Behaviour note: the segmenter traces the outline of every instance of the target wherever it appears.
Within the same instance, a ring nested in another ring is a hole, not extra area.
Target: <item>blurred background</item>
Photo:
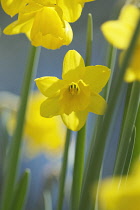
[[[67,51],[72,49],[76,50],[85,58],[86,42],[87,16],[90,12],[93,17],[93,52],[91,65],[106,65],[106,54],[108,46],[100,30],[101,24],[107,20],[116,18],[121,7],[124,3],[124,0],[115,0],[97,0],[93,2],[86,3],[81,16],[79,20],[71,24],[73,30],[74,36],[72,43],[68,46],[64,46],[56,50],[50,50],[42,48],[36,77],[49,76],[55,76],[61,78],[62,66],[63,57]],[[28,51],[30,44],[24,34],[20,34],[11,36],[6,36],[1,32],[0,43],[0,93],[3,97],[0,97],[0,105],[4,99],[9,96],[9,100],[14,101],[14,104],[18,102],[18,96],[20,96],[20,92],[24,73],[24,69],[27,61]],[[57,194],[58,177],[61,164],[62,151],[58,154],[54,155],[48,154],[43,151],[39,152],[33,156],[29,157],[23,149],[23,154],[22,156],[20,174],[24,171],[25,168],[30,168],[31,172],[31,184],[27,203],[26,210],[36,209],[44,210],[44,197],[43,192],[47,193],[47,199],[49,198],[48,193],[51,188],[54,208]],[[69,158],[69,167],[68,171],[66,196],[65,209],[68,209],[69,193],[74,151],[74,143],[75,133],[73,133]],[[104,177],[110,174],[112,170],[111,163],[112,160],[113,146],[116,142],[115,137],[105,155],[106,162],[104,172]],[[3,12],[2,8],[0,6],[0,27],[2,31],[5,27],[16,19],[16,17],[12,18]],[[87,142],[90,141],[91,134],[90,130],[92,130],[89,125],[91,121],[94,121],[95,115],[90,115],[87,126],[89,131],[87,135]],[[0,121],[0,138],[2,139],[4,135],[10,135],[3,131],[3,121]],[[2,169],[4,145],[1,143],[0,154],[1,162],[0,166]],[[34,90],[37,90],[36,86],[34,84]],[[115,136],[117,136],[116,132]],[[13,95],[10,94],[17,94]]]

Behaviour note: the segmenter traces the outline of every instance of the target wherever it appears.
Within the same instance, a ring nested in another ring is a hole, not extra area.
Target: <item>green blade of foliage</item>
[[[116,159],[114,171],[114,175],[118,175],[122,174],[124,164],[127,154],[127,153],[129,146],[129,142],[131,137],[137,114],[139,104],[140,90],[140,84],[139,82],[135,82],[133,85],[129,102],[126,115],[125,120],[123,127],[118,150]]]
[[[86,125],[84,125],[84,126],[79,132],[78,130],[76,142],[75,157],[74,163],[73,176],[72,186],[71,195],[71,210],[77,210],[78,208],[80,197],[81,189],[83,174],[84,167],[85,151],[85,147],[86,129]],[[90,65],[91,61],[92,51],[93,31],[93,25],[92,14],[88,14],[87,33],[86,50],[85,66],[86,64],[86,66]]]
[[[17,185],[17,189],[15,190],[14,197],[12,204],[12,208],[10,209],[18,210],[22,210],[24,207],[26,200],[28,192],[30,181],[30,170],[28,169],[26,169],[21,178],[18,184]]]
[[[92,149],[92,155],[90,152],[89,162],[88,162],[86,167],[87,167],[84,178],[84,182],[83,186],[82,191],[80,202],[79,210],[83,210],[88,209],[91,207],[91,202],[93,202],[94,206],[93,210],[95,207],[95,199],[96,199],[92,194],[93,186],[94,188],[96,184],[95,192],[96,191],[98,186],[97,183],[99,178],[104,152],[105,147],[108,135],[109,135],[110,127],[114,122],[115,124],[115,119],[113,122],[113,115],[115,111],[117,102],[121,92],[123,86],[124,89],[125,85],[126,85],[123,81],[124,75],[127,67],[131,58],[137,38],[139,33],[140,22],[139,20],[132,39],[130,45],[125,54],[125,56],[120,69],[118,76],[114,82],[114,87],[112,90],[111,96],[108,105],[104,119],[102,124],[98,130],[96,137],[96,140],[93,148]]]
[[[62,210],[63,206],[64,194],[64,190],[66,175],[67,170],[68,158],[68,154],[70,142],[71,134],[71,130],[67,129],[67,132],[65,144],[63,157],[61,170],[60,175],[59,185],[58,196],[57,206],[57,210]]]
[[[132,163],[132,159],[134,151],[136,136],[136,128],[137,127],[133,126],[133,129],[131,137],[129,142],[127,143],[129,144],[126,158],[122,173],[123,174],[127,176],[129,173],[129,171],[131,167]]]
[[[52,201],[51,194],[48,190],[45,190],[44,194],[43,192],[44,202],[45,210],[52,210],[53,209],[52,205]]]
[[[12,209],[11,208],[11,204],[13,197],[13,193],[15,185],[16,175],[17,175],[18,167],[20,156],[20,151],[22,143],[22,136],[26,109],[28,98],[33,76],[36,71],[38,63],[39,53],[40,55],[40,49],[38,49],[32,46],[30,52],[28,59],[28,62],[24,77],[21,95],[21,99],[17,118],[17,124],[12,138],[11,143],[9,150],[9,154],[7,155],[4,181],[3,192],[2,197],[1,210],[14,210]]]
[[[132,159],[132,163],[138,159],[139,159],[140,155],[140,105],[138,111],[138,112],[136,120],[136,125],[135,123],[136,127],[136,136],[134,150]]]

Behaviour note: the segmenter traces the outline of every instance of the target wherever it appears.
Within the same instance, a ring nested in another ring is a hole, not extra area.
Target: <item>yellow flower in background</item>
[[[138,80],[136,81],[140,81],[140,38],[136,45],[134,50],[132,58],[125,74],[124,80],[127,82],[132,82]]]
[[[24,136],[26,148],[26,152],[27,156],[32,157],[41,153],[43,153],[47,155],[58,155],[62,152],[65,140],[66,132],[66,128],[63,123],[60,117],[59,116],[48,119],[44,118],[40,116],[40,103],[44,101],[45,97],[41,94],[39,92],[35,92],[30,96],[28,105],[27,110],[24,128]],[[12,115],[11,119],[9,121],[8,127],[10,131],[12,131],[15,124],[15,115]]]
[[[4,33],[8,35],[18,34],[21,33],[25,33],[30,40],[32,45],[37,46],[42,46],[49,49],[55,49],[59,48],[63,45],[68,45],[71,43],[73,36],[72,30],[69,24],[69,23],[62,19],[62,10],[57,6],[53,4],[51,4],[52,1],[47,2],[44,6],[44,3],[42,3],[46,1],[39,1],[43,4],[40,4],[35,1],[31,1],[30,3],[23,8],[22,9],[19,14],[18,19],[12,23],[4,29]]]
[[[72,0],[74,1],[70,0],[56,0],[58,6],[62,9],[63,13],[63,17],[66,21],[71,22],[75,22],[80,16],[85,3],[88,2],[95,1],[93,0]]]
[[[65,139],[66,131],[66,130],[60,117],[59,116],[48,119],[44,118],[40,116],[40,103],[44,101],[44,96],[38,92],[37,92],[35,93],[34,93],[29,102],[26,118],[25,127],[24,133],[25,133],[27,140],[27,144],[28,154],[34,155],[40,152],[43,152],[47,154],[52,155],[60,154],[62,151]]]
[[[125,50],[128,48],[130,42],[136,26],[137,22],[140,17],[140,11],[136,6],[132,5],[126,5],[122,9],[118,20],[110,21],[105,22],[101,27],[103,33],[106,39],[114,46],[120,49]],[[139,60],[140,52],[140,34],[136,43],[136,45],[130,62],[125,74],[124,79],[127,82],[132,82],[136,80],[140,81],[140,64]],[[121,59],[121,61],[125,52],[126,51],[122,52]]]
[[[105,180],[102,182],[101,183],[99,191],[99,203],[101,207],[102,210],[140,210],[140,162],[138,161],[135,168],[133,170],[131,174],[127,177],[123,177],[120,184],[120,178],[109,179]]]
[[[24,5],[27,5],[25,4],[29,1],[25,0],[1,0],[1,5],[3,9],[5,12],[6,13],[11,16],[13,16],[17,14],[21,9]]]
[[[102,24],[101,29],[106,39],[114,46],[120,49],[127,49],[131,40],[132,36],[138,20],[140,17],[140,12],[138,8],[136,6],[132,5],[127,5],[122,8],[122,9],[118,20],[116,20],[108,21]]]
[[[110,71],[107,67],[98,65],[96,66],[89,66],[85,67],[84,60],[78,52],[74,50],[69,50],[66,54],[64,58],[63,64],[62,81],[56,77],[42,77],[35,80],[38,88],[44,96],[48,97],[41,105],[40,112],[43,117],[49,118],[57,115],[61,115],[63,121],[68,128],[74,131],[81,129],[85,123],[87,118],[88,112],[92,112],[96,114],[103,115],[106,107],[106,103],[104,99],[98,94],[106,84],[108,80],[110,75]]]

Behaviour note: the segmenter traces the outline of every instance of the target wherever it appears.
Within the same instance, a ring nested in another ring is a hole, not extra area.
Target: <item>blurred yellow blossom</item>
[[[122,9],[118,20],[116,20],[108,21],[102,24],[101,29],[106,39],[114,46],[120,49],[127,49],[127,47],[128,47],[133,34],[135,28],[138,20],[140,17],[140,12],[138,8],[136,6],[132,5],[127,5],[122,8]]]
[[[74,1],[70,0],[56,0],[57,3],[60,8],[62,9],[63,13],[63,17],[66,21],[71,22],[75,22],[80,16],[85,3],[88,2],[95,1],[93,0],[72,0]]]
[[[85,123],[87,118],[88,112],[92,112],[99,115],[103,115],[106,107],[106,103],[104,99],[98,94],[106,84],[108,80],[110,75],[110,71],[107,67],[99,65],[95,66],[89,66],[85,67],[84,60],[78,52],[74,50],[71,50],[66,53],[63,63],[62,81],[56,77],[42,77],[35,80],[38,88],[47,98],[41,105],[40,112],[43,117],[49,118],[60,114],[64,122],[69,129],[76,131],[82,128]]]
[[[32,1],[23,7],[20,11],[18,16],[18,20],[15,21],[9,25],[4,29],[4,33],[8,35],[18,34],[21,33],[25,33],[31,42],[33,46],[42,46],[49,49],[55,49],[59,48],[63,45],[69,45],[71,42],[73,37],[73,33],[69,23],[62,18],[62,11],[57,5],[51,4],[54,2],[52,1],[47,2],[42,0],[43,1],[32,0]]]
[[[140,166],[140,162],[138,161],[131,174],[127,177],[120,178],[108,179],[102,182],[101,183],[99,193],[99,199],[101,207],[102,210],[140,210]],[[120,181],[121,178],[121,183]]]
[[[133,55],[128,67],[124,78],[126,80],[124,81],[130,82],[137,81],[135,80],[140,81],[140,38],[139,41],[138,41],[134,50]]]
[[[27,1],[28,0],[1,0],[1,5],[3,9],[5,12],[6,13],[11,16],[13,16],[19,12],[24,5],[26,5]]]
[[[140,11],[136,6],[128,4],[129,5],[124,6],[122,9],[118,20],[110,21],[105,22],[101,27],[103,33],[106,39],[114,46],[120,49],[126,50],[128,47],[131,39],[138,20],[140,17]],[[136,43],[135,49],[128,67],[124,78],[126,82],[134,82],[132,81],[139,80],[140,82],[140,64],[139,60],[140,50],[140,34]],[[125,52],[125,50],[121,55],[121,61]]]
[[[33,156],[38,154],[42,152],[43,153],[50,155],[57,155],[61,153],[62,151],[65,139],[66,132],[66,128],[63,123],[60,117],[59,116],[51,118],[52,119],[47,119],[40,116],[40,110],[39,112],[40,107],[40,103],[44,101],[44,96],[38,92],[34,92],[30,97],[28,105],[25,123],[24,130],[24,136],[26,140],[26,147],[27,155],[29,156]],[[15,115],[11,118],[9,126],[10,130],[13,130],[13,126],[15,123]]]

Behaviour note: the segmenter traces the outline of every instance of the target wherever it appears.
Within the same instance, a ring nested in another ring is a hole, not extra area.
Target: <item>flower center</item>
[[[79,86],[75,83],[73,81],[69,86],[69,88],[68,89],[70,94],[73,95],[78,95],[80,92]]]

